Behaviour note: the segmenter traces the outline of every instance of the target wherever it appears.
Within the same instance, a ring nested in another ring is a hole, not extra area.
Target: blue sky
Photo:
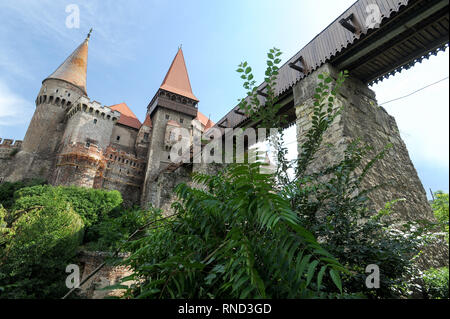
[[[148,104],[161,83],[179,45],[182,45],[194,93],[200,100],[199,109],[216,122],[245,94],[235,70],[240,61],[246,60],[254,67],[256,78],[262,79],[265,66],[265,53],[274,45],[282,50],[285,60],[293,55],[354,2],[353,0],[320,0],[310,1],[288,0],[167,1],[159,0],[100,1],[0,0],[0,137],[22,139],[34,110],[34,101],[41,85],[41,81],[54,71],[85,37],[90,27],[94,29],[90,42],[87,87],[89,97],[107,106],[125,101],[142,121]],[[412,159],[425,188],[448,190],[449,145],[448,98],[448,79],[411,97],[385,105],[386,110],[395,117]],[[448,51],[373,87],[380,103],[408,93],[448,75]],[[80,28],[66,28],[66,6],[70,4],[77,4],[80,9]]]

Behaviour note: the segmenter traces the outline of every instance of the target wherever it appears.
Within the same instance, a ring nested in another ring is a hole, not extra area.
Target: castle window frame
[[[170,117],[167,113],[165,116],[166,120],[169,120],[170,118]]]
[[[183,123],[184,121],[184,119],[182,118],[180,118],[180,123]]]
[[[148,141],[149,137],[149,133],[144,133],[144,140],[147,141]]]
[[[97,124],[97,119],[94,119],[93,122],[95,124]]]

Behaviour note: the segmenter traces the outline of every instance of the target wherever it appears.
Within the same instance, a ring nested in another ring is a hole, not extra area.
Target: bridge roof
[[[444,50],[448,47],[449,35],[449,0],[358,0],[281,67],[279,73],[275,90],[278,96],[288,94],[294,85],[325,63],[330,63],[340,69],[347,69],[350,74],[366,83],[371,84],[410,67],[440,50]],[[236,106],[217,123],[226,127],[236,127],[246,120],[246,117],[235,112],[240,108]],[[370,10],[366,11],[371,4],[376,4],[380,12],[381,22],[373,25],[366,23]],[[257,89],[263,89],[265,84],[263,82]],[[260,96],[260,101],[264,105],[264,98]]]

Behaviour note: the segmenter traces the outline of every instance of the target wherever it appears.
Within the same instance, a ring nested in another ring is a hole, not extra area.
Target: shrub
[[[178,216],[167,219],[159,218],[155,229],[149,230],[145,237],[131,244],[129,248],[134,254],[125,262],[135,269],[132,278],[140,280],[139,284],[130,289],[127,296],[142,298],[320,298],[343,297],[340,273],[346,271],[334,257],[320,245],[312,234],[304,228],[296,212],[292,209],[289,199],[275,192],[277,188],[275,176],[261,173],[262,163],[231,164],[212,176],[201,174],[194,175],[193,182],[203,185],[204,189],[196,189],[183,184],[177,185],[176,192],[180,201],[173,204]],[[240,107],[245,114],[267,127],[277,127],[271,124],[279,124],[284,120],[277,113],[281,106],[275,102],[275,84],[281,52],[276,48],[269,50],[266,74],[266,107],[260,105],[251,69],[246,62],[240,64],[238,70],[245,82],[243,87],[249,90],[248,95],[251,105],[245,100],[241,100]],[[321,136],[323,125],[314,125],[311,140]],[[313,157],[313,152],[302,157]],[[345,77],[341,73],[340,82]],[[335,117],[331,116],[327,121],[331,121]]]
[[[2,255],[0,261],[0,285],[4,289],[0,294],[0,298],[46,298],[59,297],[66,290],[65,283],[65,268],[76,254],[77,247],[81,243],[83,227],[83,222],[79,215],[75,213],[69,204],[65,202],[48,200],[41,208],[34,208],[20,214],[11,227],[11,235],[7,241],[5,246],[1,251]]]
[[[449,237],[449,195],[441,191],[434,192],[434,199],[431,203],[432,208],[435,216],[438,222],[439,227],[442,232],[446,233],[446,239],[448,243]]]
[[[92,226],[88,231],[96,234],[96,240],[87,244],[89,249],[105,251],[111,250],[115,250],[117,246],[127,239],[135,230],[141,228],[151,218],[152,214],[151,210],[146,211],[138,208],[132,208],[134,209],[121,210],[119,214],[112,214],[106,217],[100,222],[97,224]],[[139,236],[135,237],[139,239]]]
[[[424,288],[425,292],[427,298],[436,299],[449,299],[449,271],[448,267],[438,268],[439,269],[432,268],[426,271],[423,278],[425,284]]]
[[[92,189],[77,187],[56,187],[48,185],[39,185],[20,189],[14,194],[15,202],[12,209],[16,210],[27,209],[34,206],[41,206],[46,203],[57,201],[70,203],[74,211],[80,215],[83,220],[84,224],[88,227],[96,223],[107,216],[111,211],[119,207],[122,202],[122,198],[120,192],[97,189]]]
[[[352,272],[353,276],[344,276],[344,284],[347,292],[363,292],[368,296],[380,298],[391,298],[409,295],[410,279],[418,274],[414,261],[425,241],[424,231],[419,223],[394,221],[390,216],[397,200],[387,203],[385,208],[379,212],[370,209],[368,194],[372,189],[364,189],[362,185],[364,177],[376,160],[383,158],[384,150],[363,166],[362,160],[366,157],[370,148],[359,145],[359,141],[353,141],[344,152],[344,159],[332,167],[327,168],[315,174],[305,174],[302,178],[286,186],[284,192],[286,197],[290,199],[293,207],[297,212],[303,224],[316,236],[321,239],[324,247]],[[365,284],[366,273],[365,268],[370,264],[376,264],[380,270],[380,289],[368,289]],[[363,173],[356,173],[358,169]]]
[[[38,185],[42,185],[46,183],[45,180],[39,179],[32,179],[30,180],[26,180],[18,182],[5,182],[0,184],[0,204],[4,206],[5,208],[9,208],[13,205],[14,201],[14,192],[25,187],[28,187]]]
[[[134,253],[127,262],[135,270],[133,278],[143,280],[128,293],[139,298],[293,298],[338,297],[342,288],[339,273],[344,270],[335,258],[320,246],[312,235],[300,225],[295,213],[289,208],[289,202],[273,192],[274,181],[272,176],[260,173],[261,163],[231,165],[215,176],[196,174],[193,178],[194,182],[205,185],[206,190],[195,189],[183,184],[178,185],[176,191],[181,201],[173,205],[178,215],[172,219],[163,219],[159,217],[158,229],[149,231],[145,237],[136,241],[129,247]],[[325,279],[335,283],[334,290],[324,294],[322,290]]]

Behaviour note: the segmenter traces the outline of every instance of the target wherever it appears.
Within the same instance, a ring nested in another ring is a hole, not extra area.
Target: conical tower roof
[[[185,62],[183,53],[181,47],[180,47],[159,89],[161,89],[177,94],[187,97],[198,102],[199,101],[193,94]]]
[[[47,77],[44,81],[48,79],[57,79],[65,81],[70,83],[80,88],[87,96],[86,85],[87,68],[88,54],[88,44],[90,36],[90,32],[87,37],[75,50],[51,75]]]

